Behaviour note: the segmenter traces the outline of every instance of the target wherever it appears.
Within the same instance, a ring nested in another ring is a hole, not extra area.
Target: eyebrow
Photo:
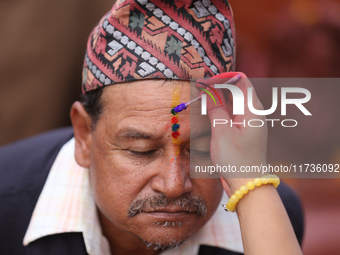
[[[151,133],[143,132],[139,130],[132,128],[124,128],[116,134],[116,138],[117,138],[120,140],[131,140],[148,139],[155,139],[155,136]]]

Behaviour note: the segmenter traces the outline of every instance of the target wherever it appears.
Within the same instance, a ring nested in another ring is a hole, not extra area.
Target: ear
[[[74,132],[75,144],[75,158],[78,164],[83,167],[89,168],[90,164],[90,150],[92,142],[92,138],[91,127],[92,120],[86,111],[81,103],[77,101],[73,104],[71,108],[70,115],[73,127]]]

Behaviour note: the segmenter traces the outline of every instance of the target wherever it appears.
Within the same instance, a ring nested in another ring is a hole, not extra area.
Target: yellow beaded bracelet
[[[243,186],[232,195],[229,200],[227,204],[222,204],[222,205],[226,211],[235,212],[236,208],[235,210],[237,204],[241,198],[256,187],[259,187],[266,184],[273,184],[276,189],[280,183],[280,179],[275,175],[266,175],[268,176],[264,176],[261,178],[256,178],[252,181],[247,182],[247,184]]]

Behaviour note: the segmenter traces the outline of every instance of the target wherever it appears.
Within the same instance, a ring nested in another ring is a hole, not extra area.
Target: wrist
[[[256,178],[248,181],[245,185],[241,185],[236,191],[235,188],[230,188],[231,193],[232,195],[229,194],[230,198],[227,204],[223,205],[226,211],[236,212],[235,211],[237,206],[240,200],[244,200],[243,198],[244,196],[249,197],[248,193],[255,194],[253,193],[257,193],[252,190],[258,190],[258,187],[265,186],[272,186],[276,188],[280,183],[280,179],[275,175],[267,175],[260,178]],[[234,192],[232,191],[235,190]]]
[[[230,193],[232,193],[228,195],[231,196],[233,194],[243,186],[246,186],[247,183],[254,180],[254,178],[231,178],[233,179],[228,179],[228,184],[230,189]]]

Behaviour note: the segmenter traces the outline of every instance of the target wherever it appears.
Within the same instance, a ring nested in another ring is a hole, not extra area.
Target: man
[[[220,179],[190,179],[189,163],[190,143],[190,120],[188,110],[178,114],[170,111],[180,102],[190,101],[189,79],[194,78],[210,77],[218,74],[233,71],[235,62],[234,29],[230,5],[225,1],[167,1],[127,0],[117,2],[109,13],[105,15],[89,37],[83,72],[83,103],[75,102],[71,110],[74,138],[69,130],[64,130],[2,149],[1,169],[3,177],[1,185],[1,203],[6,207],[0,211],[3,226],[1,233],[1,247],[6,253],[21,254],[157,254],[165,249],[164,254],[237,254],[243,250],[237,216],[217,209],[224,194]],[[301,241],[302,219],[298,199],[283,185],[280,192]],[[173,116],[179,126],[174,131]],[[233,77],[233,72],[225,75]],[[179,249],[167,250],[175,247]]]

